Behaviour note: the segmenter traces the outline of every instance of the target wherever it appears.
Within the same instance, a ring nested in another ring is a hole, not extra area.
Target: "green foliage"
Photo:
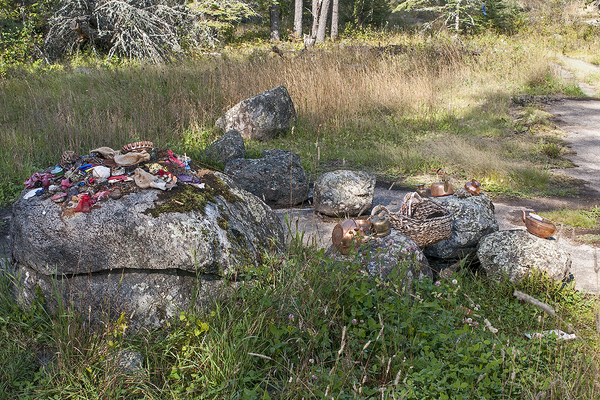
[[[402,279],[412,261],[402,261],[397,274],[384,282],[365,273],[359,260],[336,261],[315,250],[301,246],[302,235],[299,231],[288,255],[266,256],[262,265],[248,269],[237,285],[235,292],[206,311],[185,310],[158,330],[131,332],[125,315],[101,329],[90,329],[65,303],[56,315],[46,314],[43,299],[36,300],[29,312],[17,307],[11,295],[11,282],[4,276],[0,280],[0,390],[10,398],[19,396],[91,398],[240,398],[244,399],[267,398],[298,399],[302,397],[347,399],[371,397],[422,399],[520,398],[543,390],[558,379],[578,382],[568,390],[583,397],[593,389],[598,365],[589,349],[573,343],[559,344],[552,335],[529,341],[522,335],[572,324],[578,329],[594,322],[594,300],[541,274],[533,274],[517,285],[506,282],[493,283],[467,270],[449,280],[432,281],[425,279],[407,287]],[[141,352],[146,360],[141,370],[130,376],[111,366],[115,354],[125,348]],[[520,303],[512,294],[516,288],[552,305],[562,320],[547,320],[544,313],[528,303]],[[598,342],[596,332],[578,331],[581,343]],[[40,365],[35,360],[45,353],[56,354],[49,364]]]
[[[531,77],[525,88],[525,93],[532,95],[547,95],[559,93],[575,97],[584,97],[586,96],[581,89],[576,83],[566,83],[558,77],[551,71],[547,69]]]
[[[0,76],[4,74],[6,69],[12,66],[37,60],[42,59],[43,35],[47,29],[46,23],[53,9],[57,5],[57,0],[42,0],[34,2],[18,2],[7,0],[0,0]]]
[[[356,26],[362,27],[369,26],[380,28],[384,27],[388,17],[391,13],[390,4],[390,0],[354,0],[352,3],[352,14],[351,12],[352,23]]]
[[[479,14],[474,18],[479,29],[490,29],[499,33],[515,33],[516,29],[519,24],[520,12],[517,6],[510,0],[486,0],[482,2],[482,12],[485,7],[485,13]]]
[[[514,33],[518,21],[519,9],[509,0],[449,0],[440,2],[435,0],[404,0],[398,5],[395,11],[419,11],[435,15],[434,19],[425,24],[426,27],[444,26],[456,32],[463,33],[473,33],[488,29],[501,33]]]

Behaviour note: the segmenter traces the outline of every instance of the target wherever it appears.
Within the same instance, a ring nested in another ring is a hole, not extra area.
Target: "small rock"
[[[524,230],[511,230],[509,231],[501,231],[490,234],[481,239],[477,253],[481,266],[489,276],[499,279],[505,274],[511,282],[518,282],[533,270],[545,272],[550,277],[556,280],[562,280],[568,275],[571,265],[571,256],[560,248],[555,240],[540,238]]]
[[[367,272],[372,276],[383,278],[383,279],[391,277],[394,273],[397,277],[406,281],[406,284],[410,285],[414,278],[422,279],[426,277],[433,278],[433,273],[426,258],[421,250],[415,242],[409,237],[404,235],[393,228],[388,236],[373,239],[362,245],[357,249],[358,254]],[[347,261],[352,260],[353,255],[342,255],[333,245],[328,249],[327,254],[333,255],[337,259]]]
[[[116,362],[119,370],[120,370],[124,373],[134,373],[142,369],[144,357],[141,353],[129,350],[121,350],[118,354],[116,358]]]
[[[288,130],[293,122],[296,120],[296,114],[292,100],[284,86],[279,86],[243,101],[234,106],[216,121],[216,126],[227,132],[233,129],[238,130],[244,139],[268,140]]]
[[[315,206],[315,211],[330,216],[356,216],[364,214],[372,208],[376,180],[374,176],[366,172],[360,171],[338,170],[332,172],[326,173],[319,177],[314,185],[313,197]]]
[[[210,159],[220,162],[225,166],[230,160],[241,158],[245,158],[245,147],[243,139],[239,131],[233,129],[230,130],[210,145],[205,152],[205,156]]]

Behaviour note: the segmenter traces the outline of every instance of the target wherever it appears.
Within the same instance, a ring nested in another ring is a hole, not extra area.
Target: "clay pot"
[[[542,238],[546,238],[550,237],[556,233],[557,229],[553,222],[536,214],[531,213],[527,216],[524,210],[522,210],[522,218],[528,231],[533,234],[537,236]]]
[[[454,193],[452,185],[448,180],[444,180],[444,181],[432,184],[430,189],[432,198],[433,197],[438,197],[450,195]]]
[[[466,183],[465,185],[465,189],[472,195],[478,195],[480,192],[480,188],[481,184],[477,181],[474,179],[471,181]]]

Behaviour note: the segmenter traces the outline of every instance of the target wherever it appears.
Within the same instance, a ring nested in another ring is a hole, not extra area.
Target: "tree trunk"
[[[317,31],[319,23],[319,13],[321,6],[323,0],[312,0],[312,11],[313,21],[310,38],[315,39],[317,35]]]
[[[458,0],[458,1],[456,5],[455,27],[456,33],[459,34],[460,24],[459,26],[460,20],[460,5],[462,0]]]
[[[319,19],[316,40],[317,43],[322,42],[325,40],[328,12],[330,0],[323,0],[321,9],[319,15]]]
[[[334,40],[338,35],[338,30],[339,4],[339,0],[333,0],[332,7],[331,31],[330,36],[331,34],[331,39]]]
[[[299,39],[302,38],[302,22],[303,4],[303,0],[295,0],[294,19],[294,33],[295,37]]]
[[[279,19],[278,4],[270,4],[272,5],[269,7],[270,15],[271,42],[280,42],[280,24]]]

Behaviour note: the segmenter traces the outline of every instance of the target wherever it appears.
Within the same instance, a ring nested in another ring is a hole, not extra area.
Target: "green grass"
[[[598,226],[600,215],[600,208],[595,207],[590,210],[576,210],[566,209],[542,212],[541,215],[559,224],[564,224],[572,227],[589,228],[594,228]]]
[[[577,236],[577,238],[585,243],[591,243],[600,242],[600,235],[598,234],[583,234],[585,235],[581,235]]]
[[[242,284],[228,300],[205,311],[188,310],[158,330],[128,331],[126,318],[107,324],[100,331],[91,329],[66,306],[56,315],[48,315],[39,301],[32,311],[24,311],[12,301],[9,279],[1,277],[0,308],[0,390],[7,398],[133,398],[156,399],[189,398],[278,398],[282,399],[319,398],[383,398],[534,398],[541,391],[552,389],[551,399],[570,397],[593,398],[598,394],[594,383],[597,370],[598,333],[588,327],[594,324],[595,299],[536,274],[517,284],[488,281],[481,273],[466,269],[449,280],[415,282],[409,296],[401,279],[382,281],[364,274],[360,262],[341,262],[325,257],[322,252],[295,245],[287,256],[269,257],[265,264],[246,272],[253,281]],[[122,372],[114,364],[115,354],[124,349],[143,354],[143,368],[132,375]],[[527,340],[522,334],[552,329],[575,330],[580,340],[559,344],[555,339]],[[551,319],[538,308],[513,298],[514,289],[528,293],[555,308],[558,316]],[[51,361],[43,368],[37,360],[43,354],[50,354]],[[557,380],[574,383],[568,386],[553,386]],[[498,332],[486,329],[486,318]],[[410,263],[399,266],[399,277]]]

